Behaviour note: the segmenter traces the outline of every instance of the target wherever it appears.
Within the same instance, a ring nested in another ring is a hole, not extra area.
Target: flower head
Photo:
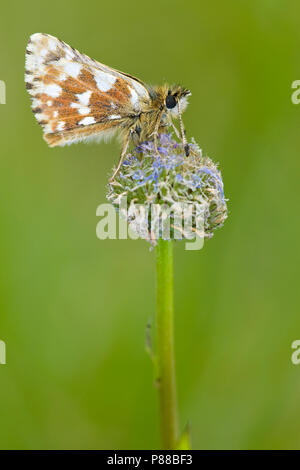
[[[169,239],[190,239],[196,235],[209,238],[213,235],[213,231],[222,225],[227,216],[227,208],[223,188],[223,183],[220,171],[210,158],[202,156],[201,150],[194,140],[190,145],[190,156],[186,157],[183,146],[175,141],[170,134],[160,134],[158,140],[158,155],[155,151],[154,142],[144,142],[135,148],[132,152],[127,154],[119,172],[108,188],[107,198],[123,215],[137,234],[155,244],[158,238]]]

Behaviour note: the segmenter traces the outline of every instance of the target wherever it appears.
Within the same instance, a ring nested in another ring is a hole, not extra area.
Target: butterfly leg
[[[110,183],[114,182],[114,180],[117,174],[118,174],[127,151],[129,145],[130,137],[130,133],[131,135],[130,131],[126,136],[124,140],[123,146],[121,152],[118,164],[110,180]]]
[[[154,147],[155,153],[158,157],[159,156],[158,145],[158,140],[157,142],[158,136],[158,131],[154,131],[153,135],[154,137]]]
[[[158,116],[153,133],[151,134],[154,138],[154,146],[155,152],[157,156],[160,156],[160,154],[158,150],[158,136],[159,132],[158,131],[161,124],[162,114],[163,116],[163,110]]]
[[[174,131],[178,139],[181,140],[181,138],[180,134],[178,130],[174,124],[171,118],[170,119],[170,124]]]

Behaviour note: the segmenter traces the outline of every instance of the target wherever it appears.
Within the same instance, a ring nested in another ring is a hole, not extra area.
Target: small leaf
[[[178,442],[176,448],[176,450],[190,450],[192,449],[191,445],[190,436],[190,428],[188,423]]]

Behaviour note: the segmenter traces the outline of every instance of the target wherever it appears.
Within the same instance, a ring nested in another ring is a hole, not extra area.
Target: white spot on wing
[[[90,112],[90,111],[89,107],[81,107],[83,108],[79,108],[78,111],[80,114],[85,115],[89,114]]]
[[[131,80],[131,84],[135,89],[136,93],[140,96],[138,97],[148,98],[148,93],[144,86],[141,85],[141,84],[134,80]]]
[[[25,74],[25,82],[28,83],[33,83],[34,76],[33,75],[29,75]]]
[[[94,118],[89,116],[90,117],[86,117],[81,120],[78,124],[81,125],[87,125],[94,124],[96,122]]]
[[[48,84],[50,85],[45,85],[44,89],[44,93],[45,93],[54,98],[56,98],[60,96],[62,89],[61,87],[55,84]]]
[[[57,45],[57,41],[53,38],[52,38],[48,40],[48,46],[51,51],[56,51]]]
[[[90,114],[91,109],[87,106],[83,106],[79,103],[72,102],[70,105],[71,108],[77,109],[79,114],[86,115]]]
[[[131,102],[134,108],[138,108],[139,106],[139,98],[137,92],[134,90],[136,89],[130,88],[131,94]]]
[[[93,92],[89,90],[80,94],[76,94],[77,97],[80,104],[86,106],[89,104],[90,97],[92,93]]]
[[[64,65],[64,69],[66,73],[74,78],[77,78],[79,74],[82,67],[82,65],[76,62],[69,62],[71,63],[67,63]]]
[[[113,114],[109,116],[109,119],[113,120],[116,119],[120,119],[121,117],[121,115]]]
[[[61,121],[62,122],[59,122],[56,128],[57,131],[62,131],[64,128],[65,122]]]
[[[97,70],[94,77],[95,80],[98,88],[100,91],[105,92],[111,89],[111,88],[114,84],[116,80],[116,77],[104,72]]]

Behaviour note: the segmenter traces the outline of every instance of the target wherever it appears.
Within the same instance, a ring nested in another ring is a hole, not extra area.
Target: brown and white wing
[[[139,114],[142,103],[149,102],[150,97],[146,87],[139,80],[115,70],[96,61],[81,53],[54,37],[46,34],[36,33],[31,36],[26,51],[25,81],[32,100],[32,108],[37,120],[44,130],[44,138],[50,146],[63,145],[93,138],[102,137],[117,129],[128,115]]]

